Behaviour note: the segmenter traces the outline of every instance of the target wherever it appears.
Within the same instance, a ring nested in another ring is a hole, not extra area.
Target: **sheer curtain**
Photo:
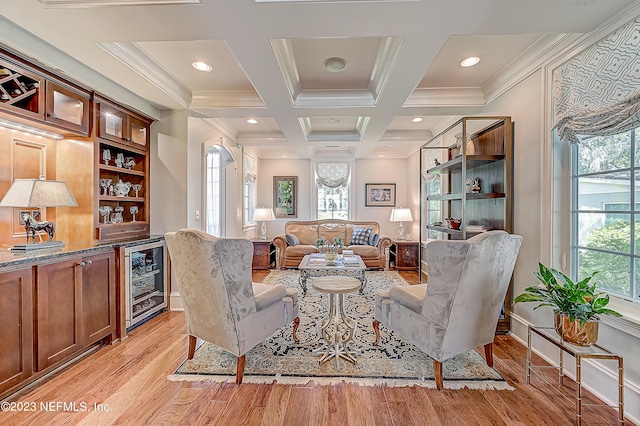
[[[609,136],[640,127],[640,17],[621,28],[554,70],[553,77],[556,124],[559,137],[566,142],[575,143],[581,142],[577,135],[594,136]]]

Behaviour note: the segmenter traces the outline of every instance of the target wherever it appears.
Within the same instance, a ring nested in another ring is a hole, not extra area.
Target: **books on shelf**
[[[485,226],[481,225],[468,225],[467,224],[466,229],[468,232],[486,232],[487,230],[487,228]]]

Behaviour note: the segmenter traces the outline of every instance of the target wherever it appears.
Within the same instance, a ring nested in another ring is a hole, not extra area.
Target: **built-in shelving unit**
[[[101,98],[96,98],[96,171],[97,203],[95,215],[96,239],[110,240],[128,237],[149,235],[148,183],[149,160],[148,156],[150,120],[137,116],[133,112],[127,111]]]
[[[466,239],[485,231],[499,229],[512,233],[512,153],[513,149],[512,134],[512,125],[510,117],[464,117],[421,147],[421,251],[424,251],[429,241],[437,239]],[[503,315],[498,326],[498,331],[509,331],[509,306],[512,295],[508,294]],[[421,252],[421,278],[428,279],[426,272],[428,266]],[[459,226],[454,226],[448,219],[460,220]]]

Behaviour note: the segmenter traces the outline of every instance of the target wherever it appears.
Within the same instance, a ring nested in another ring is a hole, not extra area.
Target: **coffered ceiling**
[[[513,83],[527,74],[533,64],[568,39],[589,32],[626,11],[634,0],[331,0],[1,0],[0,11],[6,22],[24,29],[161,109],[188,109],[193,116],[204,119],[237,142],[256,151],[261,158],[363,157],[408,157],[432,135],[458,116],[475,114]],[[462,68],[460,62],[471,55],[481,59],[474,67]],[[191,66],[197,60],[211,65],[211,72],[198,71]],[[80,81],[87,79],[69,68],[61,70]],[[8,46],[20,50],[21,45]]]

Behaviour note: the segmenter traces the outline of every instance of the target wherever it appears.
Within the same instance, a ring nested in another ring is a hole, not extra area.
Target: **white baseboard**
[[[181,297],[179,292],[171,292],[169,297],[170,299],[170,310],[173,311],[184,311],[184,307],[183,306]]]
[[[583,359],[582,366],[582,386],[600,399],[606,404],[614,406],[618,405],[618,386],[617,365],[614,371],[605,368],[600,364],[588,359]],[[624,379],[624,416],[636,424],[640,424],[640,388],[637,384]],[[558,365],[558,348],[540,338],[532,339],[532,351],[551,364]],[[512,329],[511,336],[526,347],[527,343],[527,334],[529,323],[521,317],[511,313]],[[564,361],[565,374],[575,380],[575,364],[572,357],[565,354]],[[615,361],[606,361],[608,366]],[[556,392],[550,388],[549,393]]]

